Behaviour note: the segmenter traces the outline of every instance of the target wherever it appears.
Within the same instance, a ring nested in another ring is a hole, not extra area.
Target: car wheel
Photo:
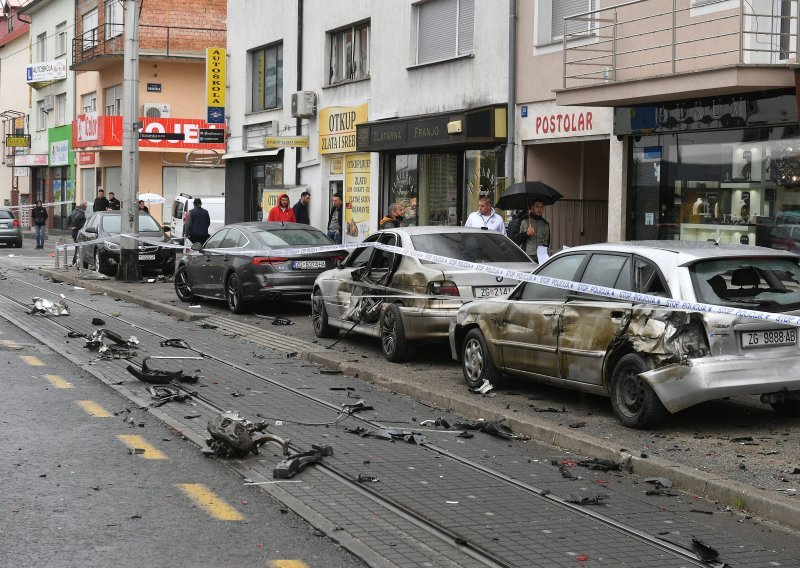
[[[100,273],[106,275],[110,276],[108,267],[103,260],[99,248],[95,248],[94,261],[95,270]]]
[[[235,314],[242,314],[247,312],[247,307],[242,297],[241,287],[238,276],[234,273],[231,273],[226,280],[225,289],[225,298],[231,312]]]
[[[484,337],[480,329],[474,328],[467,333],[463,342],[461,352],[461,358],[463,374],[467,385],[472,389],[479,388],[486,381],[493,382],[497,380],[499,374],[493,362]]]
[[[338,336],[339,330],[329,325],[328,320],[328,316],[321,292],[317,287],[313,293],[311,306],[312,314],[312,322],[314,331],[316,336],[322,338],[334,338]]]
[[[393,304],[386,309],[383,315],[381,331],[381,342],[382,350],[388,361],[395,362],[401,362],[405,360],[408,352],[408,342],[405,336],[405,332],[399,305]]]
[[[188,272],[185,266],[180,266],[175,274],[174,281],[174,286],[177,297],[184,302],[190,302],[194,297],[191,287],[189,283]]]
[[[791,417],[800,417],[800,401],[796,400],[786,400],[779,403],[772,403],[771,405],[775,412],[782,416]]]
[[[610,390],[612,407],[620,423],[627,427],[641,429],[656,427],[667,416],[667,411],[655,393],[645,380],[638,375],[651,369],[646,360],[638,354],[632,353],[622,357],[616,365],[611,380]]]
[[[20,239],[16,241],[15,246],[17,248],[22,248],[23,246],[23,241],[24,240]]]

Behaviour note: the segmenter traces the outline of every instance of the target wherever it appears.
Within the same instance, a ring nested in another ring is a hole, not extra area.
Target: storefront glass
[[[275,161],[273,162],[254,162],[249,165],[249,174],[251,185],[251,190],[250,195],[254,197],[256,201],[251,205],[256,212],[256,220],[261,221],[265,218],[263,209],[264,197],[265,192],[269,192],[270,189],[278,189],[283,188],[283,165],[282,161]]]
[[[725,243],[741,243],[800,252],[800,129],[795,125],[770,127],[686,132],[636,137],[632,139],[627,235],[634,240],[657,239],[678,239],[694,241],[716,240]]]

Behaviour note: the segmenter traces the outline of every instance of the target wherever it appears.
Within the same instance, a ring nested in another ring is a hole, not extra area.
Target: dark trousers
[[[77,243],[78,230],[74,229],[70,232],[74,242]],[[78,251],[78,247],[75,247],[73,256],[72,265],[76,264],[77,260]]]

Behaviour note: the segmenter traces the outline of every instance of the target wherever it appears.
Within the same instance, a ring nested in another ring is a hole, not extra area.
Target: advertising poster
[[[370,208],[370,153],[352,154],[345,157],[344,220],[345,221],[343,242],[362,242],[369,232]]]

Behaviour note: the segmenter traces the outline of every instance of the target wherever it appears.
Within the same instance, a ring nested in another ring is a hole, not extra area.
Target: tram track
[[[422,449],[440,457],[445,457],[496,484],[501,483],[515,490],[545,502],[549,505],[602,524],[621,535],[638,541],[673,556],[685,565],[709,566],[702,562],[690,551],[592,509],[571,503],[547,490],[537,487],[426,441],[418,446]],[[420,528],[430,535],[466,554],[482,565],[494,567],[509,567],[514,565],[505,559],[430,519],[425,515],[359,482],[346,472],[338,469],[327,462],[314,466],[326,475],[384,508]],[[217,354],[202,350],[189,348],[195,353],[278,389],[293,397],[297,397],[341,416],[341,406],[288,385]],[[116,313],[70,297],[69,303],[80,306],[122,324],[130,326],[160,341],[171,338],[157,330],[143,326]],[[367,428],[382,429],[387,427],[384,423],[351,413],[345,418]],[[192,398],[210,411],[222,412],[226,409],[207,396],[192,391]],[[47,294],[53,294],[51,289],[7,274],[8,279],[39,290]],[[50,323],[67,331],[77,331],[56,318],[47,318]],[[6,293],[0,293],[2,297],[24,308],[30,308],[27,304]],[[290,446],[298,452],[302,449]]]

